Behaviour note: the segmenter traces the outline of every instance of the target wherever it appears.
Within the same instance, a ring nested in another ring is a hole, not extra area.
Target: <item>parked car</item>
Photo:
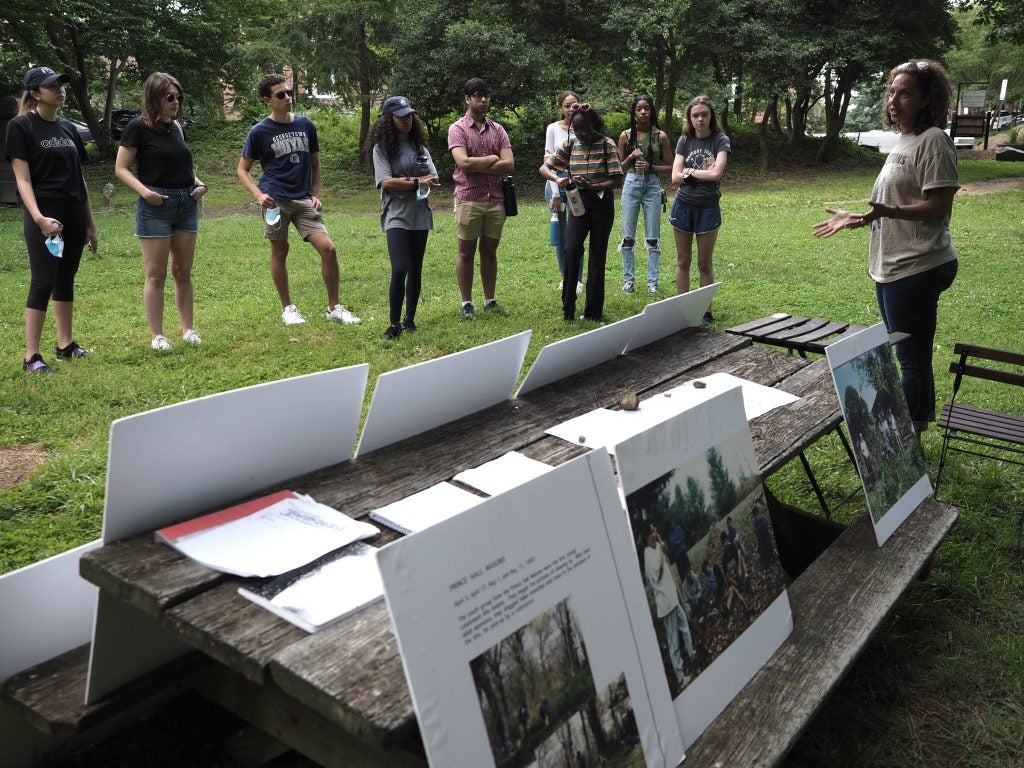
[[[142,114],[138,108],[128,108],[124,109],[116,109],[111,112],[111,136],[115,139],[120,139],[124,129],[131,120]]]
[[[74,126],[83,143],[87,143],[94,140],[89,127],[85,123],[69,119],[68,121]]]

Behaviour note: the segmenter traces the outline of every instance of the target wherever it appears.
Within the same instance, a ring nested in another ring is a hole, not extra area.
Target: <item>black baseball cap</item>
[[[66,82],[70,79],[69,75],[55,72],[54,70],[48,67],[36,67],[27,71],[24,78],[24,84],[25,90],[30,91],[57,82]]]
[[[393,115],[399,117],[403,117],[415,111],[407,98],[403,96],[392,96],[385,100],[382,106],[382,115]]]

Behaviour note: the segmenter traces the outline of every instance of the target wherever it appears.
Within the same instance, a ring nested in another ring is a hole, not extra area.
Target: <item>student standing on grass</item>
[[[423,261],[429,232],[433,227],[432,211],[427,200],[430,188],[441,186],[427,146],[422,124],[408,99],[402,96],[392,96],[384,101],[381,115],[372,127],[369,140],[371,146],[376,186],[380,189],[382,206],[381,228],[386,234],[391,270],[389,293],[389,325],[382,338],[395,341],[404,331],[416,331],[415,315],[420,293]],[[407,311],[399,324],[404,297]]]
[[[115,173],[122,182],[138,195],[136,215],[136,235],[140,241],[146,274],[143,293],[145,312],[151,335],[151,348],[160,351],[169,351],[172,345],[163,332],[164,290],[169,257],[182,338],[187,344],[200,345],[201,339],[193,328],[193,295],[192,272],[198,227],[198,201],[207,191],[207,187],[196,177],[191,153],[178,120],[182,117],[183,91],[179,82],[169,74],[157,72],[150,75],[145,82],[140,117],[134,119],[125,127],[115,161]],[[137,176],[130,169],[135,164]]]
[[[659,129],[653,99],[648,95],[638,95],[630,104],[630,127],[621,133],[618,140],[618,151],[626,175],[621,195],[622,240],[619,248],[623,266],[623,293],[633,293],[635,278],[635,237],[640,210],[643,210],[648,263],[647,268],[647,289],[650,294],[657,293],[661,250],[660,243],[660,229],[663,191],[659,173],[670,173],[672,165],[667,162],[671,152],[667,134]]]
[[[689,292],[693,240],[695,235],[697,241],[699,286],[704,287],[714,283],[712,255],[722,221],[720,202],[721,195],[719,182],[725,170],[731,148],[730,139],[718,127],[712,102],[707,96],[700,95],[688,102],[683,133],[677,144],[671,179],[678,187],[670,219],[672,225],[677,254],[676,287],[679,294]],[[710,308],[702,318],[707,325],[714,321]]]
[[[281,317],[285,325],[306,323],[306,319],[291,301],[286,260],[289,250],[288,235],[289,223],[293,223],[302,238],[313,246],[321,258],[321,272],[328,299],[326,315],[328,320],[345,324],[357,324],[362,321],[339,303],[339,268],[336,249],[322,220],[322,204],[319,197],[321,176],[320,155],[316,127],[307,117],[291,113],[293,91],[282,74],[270,74],[259,82],[259,94],[271,113],[250,129],[237,169],[237,176],[258,202],[264,215],[264,237],[271,242],[271,274],[283,308]],[[263,170],[258,185],[252,179],[251,168],[257,160]]]
[[[875,182],[868,212],[858,214],[830,208],[833,218],[814,226],[814,235],[826,238],[841,230],[870,226],[869,273],[875,283],[877,300],[887,331],[910,333],[909,339],[895,346],[901,370],[901,383],[916,433],[923,432],[935,417],[935,395],[932,360],[939,297],[955,280],[958,267],[957,253],[952,245],[949,227],[953,198],[959,186],[954,143],[944,131],[952,90],[946,72],[936,61],[922,60],[903,63],[890,72],[885,92],[883,123],[901,134]]]
[[[51,370],[40,354],[41,335],[48,304],[52,297],[58,341],[53,352],[58,360],[80,358],[87,352],[71,337],[75,278],[86,243],[94,252],[97,246],[97,233],[82,172],[82,162],[87,159],[84,146],[75,128],[56,113],[66,100],[63,84],[70,78],[47,67],[34,67],[26,73],[19,115],[8,123],[4,153],[12,166],[23,211],[23,230],[28,252],[31,277],[24,318],[26,346],[22,370],[31,373],[47,373]]]
[[[448,147],[456,166],[453,176],[455,184],[455,216],[457,243],[456,276],[461,298],[460,317],[471,320],[475,315],[472,294],[474,260],[478,241],[480,253],[480,275],[484,293],[484,309],[501,313],[502,309],[495,298],[497,270],[497,251],[506,217],[501,177],[513,173],[514,159],[509,138],[504,128],[488,118],[490,87],[483,79],[473,78],[465,83],[464,98],[467,108],[465,115],[450,126],[448,133]]]
[[[564,190],[560,189],[554,182],[548,181],[545,185],[545,199],[551,211],[557,218],[558,226],[554,245],[560,277],[565,273],[565,241],[567,225],[567,203]],[[560,120],[549,124],[546,129],[544,160],[553,153],[572,136],[570,120],[572,105],[579,102],[578,94],[568,89],[559,95]],[[576,290],[578,295],[582,293],[583,287],[582,282],[577,282]],[[583,275],[582,264],[577,271]],[[563,285],[561,281],[558,287],[562,289]]]
[[[622,186],[623,174],[615,141],[604,135],[603,121],[590,103],[573,104],[571,124],[574,136],[560,146],[539,169],[539,175],[565,189],[571,183],[579,190],[585,210],[582,215],[569,215],[567,228],[565,270],[562,293],[563,319],[572,321],[575,316],[576,294],[575,286],[578,280],[586,241],[589,234],[589,254],[583,320],[603,321],[607,247],[614,219],[614,189]]]

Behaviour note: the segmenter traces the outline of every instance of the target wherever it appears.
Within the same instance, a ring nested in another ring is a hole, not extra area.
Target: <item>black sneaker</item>
[[[471,319],[475,318],[475,310],[474,305],[470,302],[466,302],[461,306],[460,313],[461,318],[466,319]]]
[[[30,373],[40,373],[44,374],[53,372],[43,359],[40,354],[36,353],[28,360],[23,362],[23,371]]]
[[[57,358],[63,360],[75,359],[83,357],[87,355],[87,351],[80,346],[76,341],[72,340],[67,346],[63,348],[55,346],[54,350]]]
[[[403,318],[401,325],[403,332],[414,332],[418,329],[413,319],[407,316]]]
[[[400,336],[402,332],[402,327],[396,324],[391,324],[386,330],[382,336],[382,340],[389,341],[397,340]]]
[[[702,319],[702,323],[705,325],[710,325],[714,323],[714,318],[712,313],[710,310],[705,312]]]
[[[503,316],[508,315],[504,308],[502,308],[495,298],[484,303],[484,310],[487,312],[491,312]]]

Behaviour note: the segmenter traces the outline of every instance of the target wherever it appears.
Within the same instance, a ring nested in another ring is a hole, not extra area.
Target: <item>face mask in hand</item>
[[[279,223],[281,218],[281,212],[279,207],[267,208],[264,215],[266,225],[273,227]]]
[[[429,197],[430,191],[429,185],[424,188],[417,186],[416,191],[416,200],[423,200]]]
[[[62,236],[58,234],[49,237],[45,239],[46,246],[50,253],[56,258],[63,258],[64,242]]]

